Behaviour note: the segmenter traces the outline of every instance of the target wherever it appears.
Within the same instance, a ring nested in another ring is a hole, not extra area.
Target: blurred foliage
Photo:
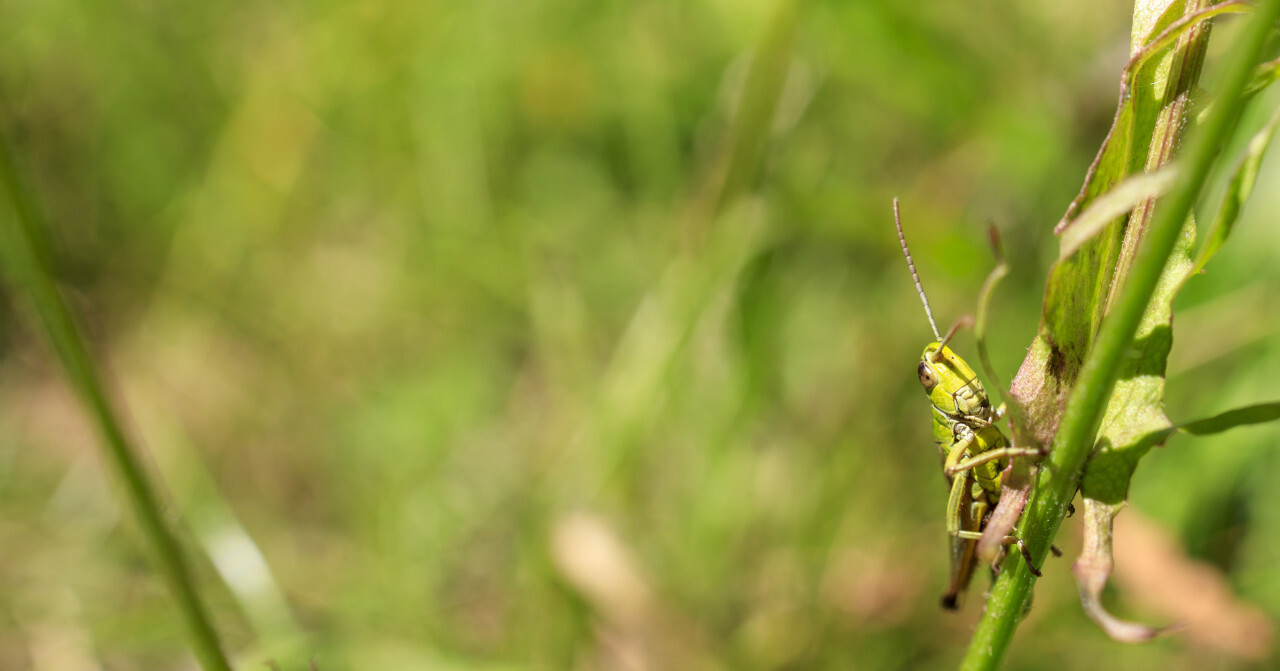
[[[1129,8],[1115,3],[800,3],[794,15],[779,2],[440,2],[121,4],[0,1],[0,125],[57,239],[62,286],[78,307],[183,520],[224,635],[242,667],[347,668],[951,668],[979,609],[949,616],[936,607],[945,580],[944,487],[913,368],[929,333],[891,229],[890,198],[899,195],[918,267],[941,323],[970,311],[991,261],[981,229],[992,219],[1003,229],[1013,274],[996,296],[992,356],[1006,377],[1018,366],[1038,320],[1045,270],[1057,251],[1051,235],[1110,122],[1128,44]],[[6,296],[0,331],[0,592],[0,668],[180,669],[190,661],[178,622],[102,469],[91,433],[20,303]],[[1257,427],[1192,442],[1175,436],[1133,480],[1132,504],[1196,557],[1224,572],[1239,599],[1280,618],[1280,432]],[[1273,323],[1276,233],[1265,218],[1280,205],[1280,172],[1273,154],[1231,243],[1179,299],[1167,407],[1175,422],[1275,397],[1280,351]],[[1051,562],[1007,668],[1235,668],[1276,663],[1271,647],[1249,652],[1184,635],[1129,649],[1106,640],[1080,612],[1068,561]],[[756,147],[737,192],[721,189],[738,140]],[[1126,589],[1121,552],[1113,608],[1159,618]],[[742,94],[762,67],[780,74],[774,100]],[[1057,541],[1075,554],[1077,521]]]

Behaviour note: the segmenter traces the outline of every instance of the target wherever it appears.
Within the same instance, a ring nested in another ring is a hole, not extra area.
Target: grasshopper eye
[[[938,382],[937,378],[932,369],[926,361],[921,361],[918,368],[918,377],[921,384],[924,388],[926,392],[930,391],[936,386]]]

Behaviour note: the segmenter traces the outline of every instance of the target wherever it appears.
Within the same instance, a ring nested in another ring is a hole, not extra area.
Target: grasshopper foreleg
[[[958,442],[948,455],[947,462],[944,466],[944,472],[949,477],[953,477],[959,473],[967,471],[977,466],[993,461],[1022,456],[1042,456],[1045,452],[1038,448],[1005,447],[988,450],[970,458],[963,458],[968,445],[966,440],[962,446],[962,442]]]

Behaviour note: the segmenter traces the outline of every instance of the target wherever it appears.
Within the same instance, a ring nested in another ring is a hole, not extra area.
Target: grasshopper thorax
[[[992,413],[989,398],[974,370],[948,347],[940,342],[934,342],[925,347],[918,365],[919,381],[935,407],[944,414],[953,417],[979,417],[985,419]]]

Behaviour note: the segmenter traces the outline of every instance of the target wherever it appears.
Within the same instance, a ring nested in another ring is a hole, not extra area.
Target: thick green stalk
[[[1280,12],[1280,0],[1262,0],[1231,56],[1217,100],[1204,124],[1193,132],[1180,161],[1183,169],[1170,193],[1158,206],[1132,268],[1086,359],[1067,406],[1049,458],[1039,471],[1032,501],[1019,527],[1035,561],[1042,564],[1078,485],[1081,472],[1089,454],[1116,379],[1119,362],[1126,353],[1182,227],[1201,190],[1219,147],[1236,125],[1242,104],[1242,94],[1265,40]],[[1022,561],[1007,562],[992,591],[986,610],[975,632],[961,668],[967,670],[994,669],[999,665],[1029,599],[1033,578]]]
[[[184,616],[195,652],[206,671],[230,671],[230,667],[181,548],[165,520],[156,491],[124,431],[70,310],[57,288],[52,275],[51,253],[42,229],[17,175],[6,145],[0,138],[0,257],[14,286],[25,291],[71,382],[97,427],[107,451],[107,459],[119,477],[156,562]]]

